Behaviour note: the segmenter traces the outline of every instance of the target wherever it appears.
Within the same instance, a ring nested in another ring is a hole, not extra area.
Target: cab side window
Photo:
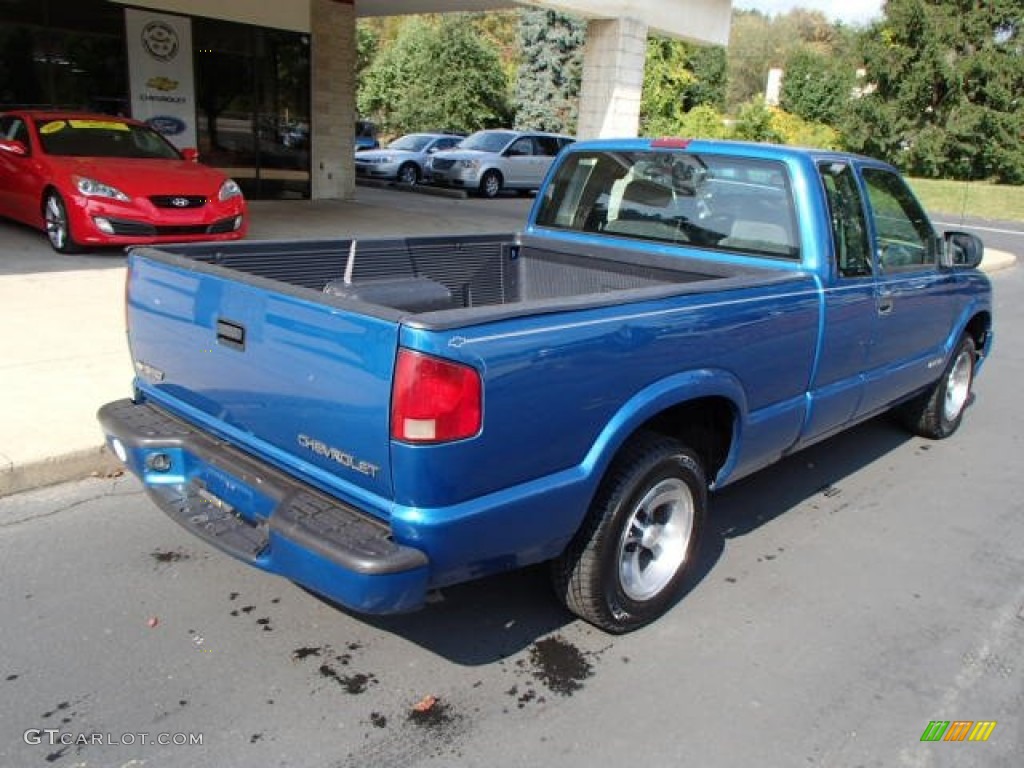
[[[906,184],[896,173],[883,169],[865,168],[863,174],[876,232],[879,263],[882,272],[913,270],[936,265],[938,252],[938,240],[925,213]]]
[[[545,156],[553,157],[557,155],[561,149],[561,145],[557,137],[539,136],[534,138],[538,148],[538,154]]]
[[[527,156],[534,154],[533,147],[533,140],[529,137],[522,137],[514,142],[509,148],[507,154],[512,157]]]
[[[870,276],[873,272],[865,215],[853,170],[848,163],[840,161],[820,163],[819,174],[825,190],[830,216],[837,272],[842,277],[848,278]]]

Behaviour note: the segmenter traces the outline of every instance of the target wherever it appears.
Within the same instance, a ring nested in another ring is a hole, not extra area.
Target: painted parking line
[[[960,221],[936,221],[935,223],[941,226],[965,226],[971,229],[976,229],[982,232],[996,232],[999,234],[1018,234],[1018,236],[1024,237],[1024,230],[1018,229],[1002,229],[992,226],[980,226]]]

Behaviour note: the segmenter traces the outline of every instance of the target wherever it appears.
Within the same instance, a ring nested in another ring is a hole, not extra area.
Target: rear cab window
[[[778,161],[712,154],[699,154],[658,150],[614,151],[576,151],[561,164],[541,200],[536,222],[539,226],[561,230],[725,250],[769,258],[799,260],[800,253],[792,191],[786,166]]]
[[[861,195],[854,170],[844,159],[819,163],[818,170],[827,201],[832,237],[836,272],[842,278],[872,277],[874,271],[869,241],[869,233]]]

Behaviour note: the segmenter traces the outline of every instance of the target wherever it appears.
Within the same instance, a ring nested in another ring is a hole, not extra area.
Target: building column
[[[355,92],[356,45],[354,0],[310,0],[311,60],[311,198],[316,199],[352,199],[355,193],[354,134],[356,115]]]
[[[634,137],[638,135],[640,106],[646,55],[647,25],[634,19],[624,18],[611,20],[597,19],[588,21],[586,40],[577,135],[581,139],[607,137]]]

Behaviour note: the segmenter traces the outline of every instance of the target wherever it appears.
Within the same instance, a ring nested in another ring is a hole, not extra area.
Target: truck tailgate
[[[257,277],[242,281],[236,271],[227,277],[217,268],[173,258],[157,259],[130,254],[127,290],[129,338],[139,389],[145,396],[190,420],[202,420],[205,427],[260,457],[284,465],[330,490],[366,491],[381,504],[392,496],[389,456],[389,406],[399,327],[397,320],[361,314],[317,301],[314,295]],[[370,506],[369,510],[385,516],[386,510]]]

